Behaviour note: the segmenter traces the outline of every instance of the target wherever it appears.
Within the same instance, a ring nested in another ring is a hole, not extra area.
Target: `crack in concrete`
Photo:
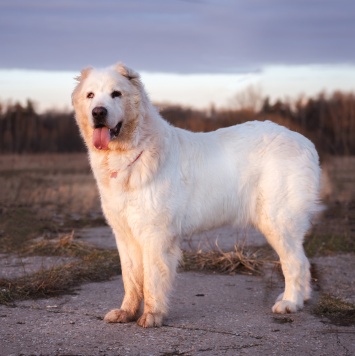
[[[345,351],[345,356],[350,356],[351,354],[350,352],[345,345],[342,344],[339,336],[339,335],[338,331],[337,333],[335,333],[337,341],[337,343],[338,347],[343,348]]]
[[[333,334],[331,333],[338,334],[355,334],[355,330],[336,330],[330,329],[332,330],[325,330],[317,331],[324,334],[328,333]]]
[[[250,348],[258,346],[262,346],[261,345],[260,343],[252,343],[243,345],[237,346],[239,345],[222,346],[214,349],[212,348],[200,349],[196,350],[199,352],[218,351],[222,351],[239,350]]]
[[[212,333],[217,334],[227,335],[241,337],[245,337],[245,336],[259,340],[263,338],[262,336],[256,336],[249,333],[251,332],[246,331],[242,333],[236,333],[225,331],[221,331],[212,329],[204,328],[193,327],[183,326],[175,326],[167,324],[165,324],[162,326],[176,329],[194,331],[200,331]]]
[[[162,326],[176,329],[184,330],[197,331],[209,332],[211,333],[227,335],[234,336],[238,336],[242,337],[244,335],[230,332],[222,331],[221,331],[210,329],[200,328],[184,326],[175,326],[167,324],[165,324]]]

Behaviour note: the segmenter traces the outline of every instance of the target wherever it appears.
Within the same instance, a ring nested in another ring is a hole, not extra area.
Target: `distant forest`
[[[271,104],[269,99],[265,98],[258,109],[247,105],[237,109],[216,109],[212,106],[207,110],[200,110],[174,105],[164,105],[160,106],[161,115],[173,125],[193,131],[209,131],[253,120],[270,120],[290,128],[303,134],[312,140],[321,154],[344,155],[355,155],[355,93],[335,92],[329,96],[323,93],[312,99],[300,99],[292,103],[280,101]],[[85,151],[84,146],[74,119],[74,114],[55,111],[48,112],[41,114],[37,113],[32,102],[28,101],[26,105],[14,104],[0,104],[0,153],[40,153],[49,152],[64,153]]]

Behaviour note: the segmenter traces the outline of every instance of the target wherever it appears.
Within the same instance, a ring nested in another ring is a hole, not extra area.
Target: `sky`
[[[0,0],[0,101],[24,101],[28,98],[34,100],[40,109],[54,108],[71,110],[70,96],[75,84],[74,78],[82,68],[90,65],[102,67],[118,62],[122,62],[140,72],[147,91],[153,101],[175,103],[202,108],[215,104],[219,106],[230,105],[236,95],[251,87],[256,88],[261,95],[273,98],[295,98],[301,94],[311,96],[323,90],[330,92],[334,90],[355,91],[355,2],[350,0],[148,0],[113,1],[109,0],[30,0]]]

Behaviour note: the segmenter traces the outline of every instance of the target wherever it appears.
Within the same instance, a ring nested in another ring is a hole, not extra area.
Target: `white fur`
[[[320,170],[317,153],[313,144],[303,136],[271,122],[249,122],[208,133],[194,133],[173,127],[164,121],[148,99],[138,75],[123,65],[117,65],[103,70],[87,69],[83,71],[73,95],[76,118],[88,148],[92,168],[98,185],[104,213],[115,235],[121,260],[125,295],[121,308],[113,310],[106,315],[105,320],[109,322],[125,322],[137,319],[140,306],[144,300],[143,314],[138,320],[138,324],[145,327],[160,326],[168,308],[168,298],[180,256],[179,237],[226,224],[244,225],[251,224],[260,230],[279,255],[285,279],[285,291],[277,300],[272,309],[275,313],[294,312],[301,308],[311,294],[309,264],[302,246],[304,236],[310,226],[311,218],[318,209]],[[120,135],[111,141],[108,150],[102,151],[95,149],[91,142],[92,119],[91,110],[98,105],[108,108],[108,126],[113,127],[120,121],[124,121]],[[113,99],[109,96],[112,90],[120,90],[123,97]],[[88,91],[95,93],[95,99],[85,98]]]

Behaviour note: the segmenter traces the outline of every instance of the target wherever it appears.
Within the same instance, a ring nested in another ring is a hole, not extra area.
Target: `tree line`
[[[270,120],[290,128],[303,134],[312,140],[321,154],[355,155],[355,93],[335,92],[329,95],[321,93],[314,98],[307,99],[303,98],[293,102],[279,100],[271,104],[269,98],[265,98],[262,102],[261,108],[256,109],[251,106],[242,107],[237,109],[229,108],[217,109],[213,105],[207,110],[198,110],[177,105],[157,105],[163,117],[173,125],[193,131],[210,131],[252,120]],[[36,112],[33,103],[29,100],[26,105],[16,104],[0,105],[0,153],[30,153],[51,152],[64,153],[85,151],[85,149],[74,118],[74,114],[55,111],[51,111],[40,114]]]
[[[37,113],[32,102],[28,100],[26,105],[22,105],[18,103],[7,105],[0,105],[0,153],[40,153],[47,152],[51,153],[58,152],[64,153],[85,151],[85,147],[82,141],[74,118],[74,114],[55,111],[51,111],[41,114]]]

